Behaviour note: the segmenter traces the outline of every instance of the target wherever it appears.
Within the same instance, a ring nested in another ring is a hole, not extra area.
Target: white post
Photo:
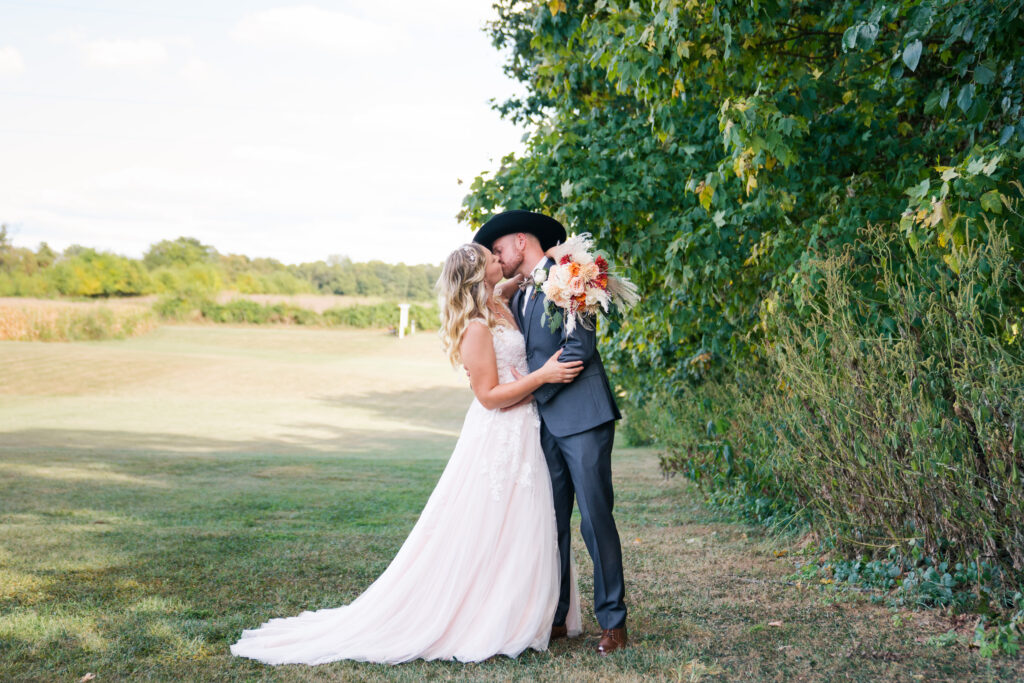
[[[398,330],[398,338],[404,338],[406,328],[408,325],[408,316],[410,305],[407,303],[399,304],[400,312],[400,318]]]

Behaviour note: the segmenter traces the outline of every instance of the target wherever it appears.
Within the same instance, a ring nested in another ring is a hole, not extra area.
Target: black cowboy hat
[[[566,240],[566,231],[560,222],[553,218],[542,214],[523,210],[510,210],[495,215],[482,226],[473,237],[473,241],[489,249],[497,239],[505,235],[521,232],[531,234],[537,237],[543,250],[547,251],[552,247]]]

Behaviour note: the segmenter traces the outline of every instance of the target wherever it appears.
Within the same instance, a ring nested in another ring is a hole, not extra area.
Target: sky
[[[482,29],[493,13],[490,0],[426,0],[330,1],[290,4],[285,0],[149,0],[0,0],[0,217],[18,246],[36,248],[42,240],[59,251],[74,243],[136,257],[158,240],[192,236],[220,251],[297,263],[341,255],[360,261],[436,263],[473,233],[454,219],[471,180],[482,171],[496,169],[502,156],[521,149],[524,130],[500,119],[488,101],[505,99],[519,88],[501,70],[503,58]]]

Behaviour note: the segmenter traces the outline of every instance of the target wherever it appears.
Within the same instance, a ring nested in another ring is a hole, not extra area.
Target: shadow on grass
[[[471,396],[464,388],[437,388],[392,393],[374,392],[358,396],[320,397],[318,401],[342,410],[356,408],[401,424],[401,428],[356,428],[321,422],[292,422],[280,425],[284,433],[280,436],[243,439],[221,439],[180,433],[92,429],[39,428],[7,431],[0,442],[0,456],[10,452],[41,451],[74,453],[100,450],[110,453],[153,452],[162,453],[256,454],[283,453],[294,455],[332,454],[336,455],[371,454],[380,457],[403,456],[436,458],[446,456],[453,448]],[[102,416],[97,416],[97,424],[102,424]]]
[[[408,390],[400,392],[366,392],[359,395],[329,395],[315,397],[319,402],[333,407],[344,408],[355,407],[365,410],[372,410],[376,415],[393,419],[397,418],[411,426],[433,431],[440,430],[456,431],[460,429],[467,409],[473,398],[471,391],[467,388],[438,388]]]
[[[114,677],[151,676],[160,669],[180,672],[194,662],[216,660],[229,671],[245,664],[227,656],[227,647],[240,632],[272,617],[349,603],[382,572],[411,528],[444,463],[436,459],[381,458],[377,452],[340,458],[314,451],[298,455],[226,452],[225,444],[195,439],[208,453],[197,456],[162,450],[111,452],[83,444],[82,436],[65,429],[60,434],[78,447],[36,452],[0,452],[0,595],[0,680],[52,680],[97,671]],[[146,448],[179,444],[174,435],[149,435]],[[12,479],[3,477],[3,467],[22,467]],[[219,678],[206,671],[193,680]],[[21,586],[7,585],[12,577],[22,580]],[[163,482],[159,488],[148,484],[148,479]]]

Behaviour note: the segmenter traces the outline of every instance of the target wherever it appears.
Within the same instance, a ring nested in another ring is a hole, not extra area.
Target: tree
[[[868,223],[896,224],[911,248],[942,258],[954,278],[968,240],[985,239],[991,224],[1006,225],[1018,261],[1024,236],[1012,199],[1022,196],[1024,57],[1022,6],[1013,0],[873,3],[662,0],[642,2],[594,0],[533,3],[504,0],[490,29],[495,46],[510,51],[505,71],[525,84],[528,95],[496,105],[500,113],[529,127],[525,154],[505,156],[498,171],[475,178],[459,217],[477,227],[499,208],[527,208],[554,214],[574,230],[592,232],[644,291],[644,303],[615,332],[609,348],[622,369],[640,367],[637,388],[667,388],[693,377],[706,353],[720,364],[749,361],[762,347],[769,311],[801,317],[821,288],[816,256],[854,244]]]
[[[965,563],[992,556],[1011,587],[1021,582],[1024,499],[1021,494],[1024,354],[1024,40],[1024,6],[1017,0],[907,0],[892,2],[749,0],[553,0],[543,3],[502,0],[490,29],[495,46],[508,51],[507,73],[524,83],[526,95],[495,105],[501,114],[527,126],[525,151],[473,180],[460,217],[475,228],[500,208],[536,209],[556,216],[574,231],[588,231],[642,289],[643,301],[627,316],[605,326],[602,353],[628,401],[627,426],[647,403],[652,423],[639,430],[666,448],[662,466],[693,478],[713,499],[756,521],[808,519],[840,547],[856,552],[890,547],[913,558],[940,554]]]
[[[64,257],[54,265],[48,276],[59,293],[68,296],[86,296],[90,297],[125,296],[144,294],[150,290],[151,282],[149,274],[141,262],[115,254],[75,245],[64,252]]]
[[[185,267],[198,263],[210,263],[216,261],[218,254],[214,247],[202,244],[198,239],[190,237],[180,237],[175,240],[163,240],[150,246],[143,256],[143,261],[148,268],[152,269],[163,266],[181,266]]]
[[[57,260],[57,253],[45,242],[41,242],[36,253],[36,258],[40,268],[45,269],[50,267]]]

